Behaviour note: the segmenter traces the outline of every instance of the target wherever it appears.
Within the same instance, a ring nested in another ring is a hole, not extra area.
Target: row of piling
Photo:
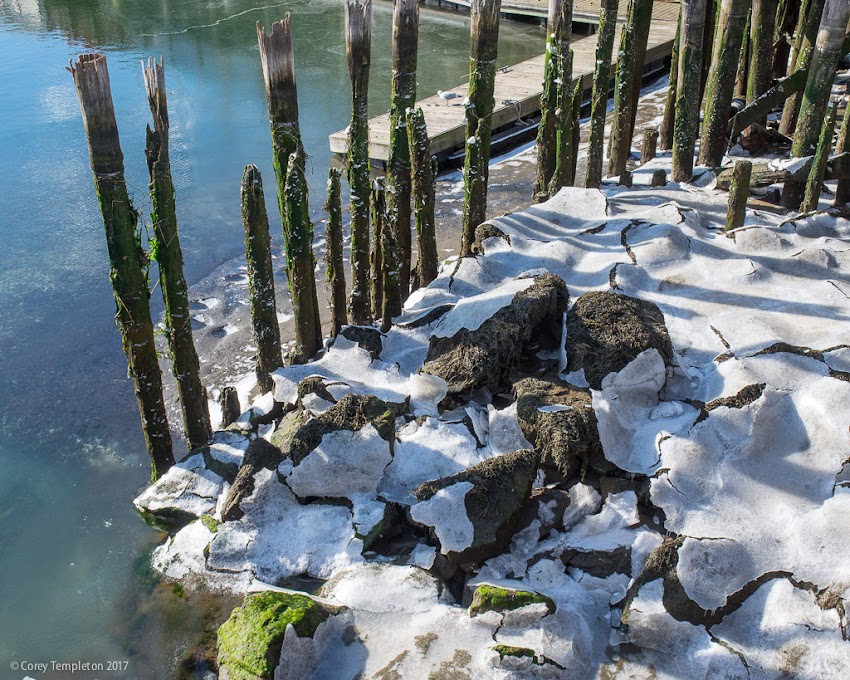
[[[768,104],[785,99],[780,131],[794,128],[792,155],[813,155],[807,179],[790,172],[782,200],[787,207],[810,209],[815,206],[827,168],[841,177],[840,194],[846,199],[850,180],[838,171],[848,163],[828,165],[836,111],[827,104],[850,12],[847,0],[683,0],[661,130],[643,130],[642,161],[653,159],[658,149],[672,149],[674,181],[691,181],[698,139],[700,165],[719,167],[739,125],[745,136],[763,131]],[[436,159],[431,156],[423,111],[415,109],[419,0],[394,0],[390,148],[386,178],[372,181],[369,158],[368,99],[371,52],[371,0],[343,0],[352,111],[345,168],[329,170],[327,189],[326,272],[330,295],[332,337],[345,325],[378,323],[387,332],[411,290],[435,280],[438,267],[435,228]],[[154,238],[150,254],[142,248],[137,215],[128,194],[104,55],[83,55],[71,68],[79,96],[108,243],[117,322],[135,386],[155,478],[174,462],[148,297],[147,257],[158,261],[168,340],[189,448],[204,446],[211,437],[208,402],[192,337],[168,152],[168,119],[163,62],[148,61],[143,70],[154,125],[147,130],[146,155],[149,167]],[[322,349],[324,341],[317,289],[304,150],[300,133],[291,18],[287,16],[267,32],[257,24],[257,35],[268,106],[278,203],[283,229],[285,271],[295,319],[295,345],[287,361],[306,362]],[[613,110],[606,174],[630,185],[630,162],[653,0],[628,0],[615,69],[611,66],[619,0],[602,0],[590,111],[590,130],[584,186],[597,187],[602,183],[606,113],[613,74]],[[550,0],[534,198],[541,202],[577,180],[582,81],[572,77],[572,0]],[[470,86],[465,102],[466,132],[460,256],[471,256],[477,227],[486,219],[490,148],[501,0],[471,0]],[[257,381],[263,392],[273,388],[272,373],[284,364],[277,316],[268,219],[259,169],[249,164],[242,177],[242,210],[253,332],[257,348]],[[728,229],[742,225],[751,176],[759,174],[748,162],[737,163],[731,181]],[[350,193],[351,289],[346,298],[341,177],[345,175]],[[746,107],[730,119],[733,96],[746,95]],[[845,114],[838,153],[846,153],[848,119]],[[667,183],[663,169],[652,176],[653,187]],[[412,263],[412,229],[416,229],[417,264]],[[233,390],[226,390],[227,409],[233,411]],[[778,69],[783,77],[773,88],[771,79]]]

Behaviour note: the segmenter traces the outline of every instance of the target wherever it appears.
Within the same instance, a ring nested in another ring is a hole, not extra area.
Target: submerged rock
[[[568,292],[562,278],[551,274],[544,274],[535,278],[533,283],[523,288],[515,285],[517,281],[510,281],[501,288],[517,289],[509,303],[501,307],[481,323],[479,318],[472,323],[461,318],[465,313],[475,316],[480,310],[470,309],[467,313],[458,304],[442,321],[458,329],[448,337],[441,335],[438,328],[431,337],[423,371],[443,378],[447,382],[449,394],[457,394],[485,386],[495,393],[504,386],[509,374],[521,359],[524,349],[531,339],[538,335],[541,327],[548,323],[560,326],[563,313],[568,303]],[[501,289],[496,289],[487,301],[482,300],[480,305],[493,305],[493,299],[498,297]]]
[[[666,366],[670,364],[673,354],[671,341],[665,325],[663,314],[654,303],[607,291],[586,293],[577,298],[567,315],[567,355],[569,372],[584,369],[584,374],[592,389],[600,389],[603,379],[610,373],[618,372],[645,350],[653,348],[659,352]]]
[[[543,465],[554,468],[565,478],[569,478],[583,467],[591,466],[604,470],[610,467],[605,461],[597,427],[597,420],[592,405],[591,395],[587,391],[577,390],[559,381],[528,378],[515,383],[513,390],[517,403],[517,415],[524,435],[541,455]]]
[[[424,483],[415,489],[414,495],[419,502],[411,508],[411,517],[415,522],[432,527],[441,545],[442,552],[455,564],[480,561],[499,553],[509,544],[523,508],[530,496],[539,465],[539,455],[531,451],[519,451],[489,459],[452,476]]]
[[[290,625],[299,637],[312,637],[319,625],[334,613],[307,596],[270,591],[247,595],[242,605],[233,611],[230,617],[218,630],[218,651],[219,677],[223,680],[271,680],[279,661],[286,631]]]

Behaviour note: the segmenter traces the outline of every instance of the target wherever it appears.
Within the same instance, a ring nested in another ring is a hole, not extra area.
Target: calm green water
[[[130,502],[149,476],[136,407],[114,323],[102,225],[92,185],[79,110],[66,64],[82,51],[98,50],[107,53],[129,183],[142,214],[147,212],[144,130],[148,114],[138,60],[153,54],[165,56],[172,131],[172,157],[187,278],[194,283],[242,250],[238,191],[243,165],[256,162],[271,185],[272,173],[268,127],[254,24],[268,25],[292,11],[303,137],[312,161],[312,205],[318,223],[328,161],[327,135],[348,124],[349,88],[343,41],[343,12],[340,0],[292,0],[282,3],[253,0],[0,0],[0,92],[4,93],[0,126],[0,588],[0,678],[72,677],[67,674],[12,671],[12,662],[129,660],[127,672],[77,675],[73,678],[172,677],[177,660],[196,639],[204,606],[197,595],[187,600],[155,586],[145,568],[151,547],[163,539],[134,514]],[[461,83],[467,70],[468,24],[465,18],[423,10],[419,86],[425,95]],[[375,114],[388,110],[391,4],[375,4],[371,109]],[[505,23],[499,57],[504,65],[538,54],[543,33],[537,27]],[[272,199],[273,234],[280,234]]]

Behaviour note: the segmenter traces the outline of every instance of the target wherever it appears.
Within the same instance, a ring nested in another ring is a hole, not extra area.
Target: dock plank
[[[493,130],[498,129],[539,112],[542,87],[544,58],[543,54],[501,70],[496,73],[495,92],[496,107],[493,114]],[[463,148],[465,140],[465,119],[463,102],[467,92],[468,83],[463,83],[449,91],[456,93],[459,97],[448,101],[434,95],[416,102],[423,110],[431,142],[431,153],[437,155]],[[574,52],[573,68],[574,82],[581,76],[583,89],[591,88],[595,59],[596,35],[573,41],[572,47]],[[647,47],[647,64],[671,54],[677,23],[668,21],[659,21],[652,24]],[[372,118],[369,122],[370,158],[373,164],[379,165],[387,161],[389,152],[389,113]],[[332,133],[329,138],[330,151],[339,156],[346,154],[347,144],[346,130]],[[615,40],[619,40],[620,26],[618,26]],[[616,62],[616,49],[612,60]]]

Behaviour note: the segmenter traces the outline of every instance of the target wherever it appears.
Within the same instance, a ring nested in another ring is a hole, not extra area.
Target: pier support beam
[[[698,93],[701,74],[701,55],[706,7],[706,0],[682,0],[679,68],[677,82],[677,91],[673,149],[672,180],[676,182],[687,182],[692,178],[696,137],[698,130],[700,101],[694,94]]]
[[[342,215],[340,170],[336,168],[330,168],[327,186],[327,201],[324,209],[328,212],[328,219],[326,225],[326,279],[330,288],[331,298],[330,302],[331,310],[331,337],[336,337],[344,325],[348,324],[346,305],[346,286],[344,268],[342,224]]]
[[[585,188],[596,188],[601,184],[604,149],[604,131],[610,82],[611,59],[615,34],[618,5],[619,0],[603,0],[600,10],[599,25],[592,93],[588,150],[585,183]]]
[[[417,236],[418,262],[416,269],[419,287],[425,287],[437,277],[438,269],[438,259],[436,241],[435,216],[435,197],[436,159],[431,157],[429,140],[423,112],[420,108],[413,111],[408,111],[406,120],[412,170],[412,185]]]

